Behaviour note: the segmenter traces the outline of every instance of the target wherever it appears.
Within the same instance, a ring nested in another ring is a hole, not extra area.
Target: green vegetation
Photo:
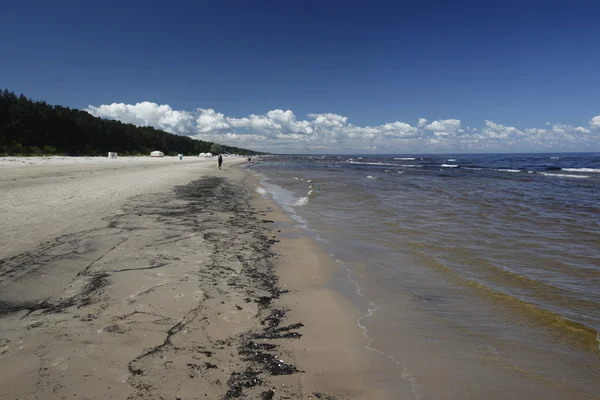
[[[213,143],[210,148],[210,152],[213,154],[218,154],[222,153],[223,149],[222,146],[216,143]]]
[[[34,102],[22,95],[18,96],[8,90],[0,91],[0,155],[45,155],[52,154],[104,156],[110,151],[125,155],[149,155],[152,150],[159,150],[168,155],[175,155],[179,153],[187,155],[197,155],[202,152],[226,152],[241,154],[261,154],[254,151],[197,140],[184,136],[172,134],[149,127],[138,127],[112,120],[107,120],[95,117],[84,111],[60,106],[53,106],[41,101]],[[213,151],[214,147],[220,151]]]

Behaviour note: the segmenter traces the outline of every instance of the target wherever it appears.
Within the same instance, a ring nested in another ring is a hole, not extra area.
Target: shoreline
[[[340,266],[313,237],[309,236],[277,203],[254,190],[254,207],[264,216],[274,238],[280,239],[272,247],[279,257],[276,270],[281,286],[285,291],[280,300],[281,304],[289,310],[288,314],[290,318],[302,321],[304,325],[300,330],[302,336],[288,345],[303,373],[297,376],[299,388],[310,398],[378,400],[388,398],[382,390],[369,386],[364,377],[366,370],[376,365],[378,369],[387,361],[378,355],[371,353],[359,322],[364,316],[343,294],[330,288],[330,283],[338,277]],[[248,179],[248,187],[255,189],[260,186],[260,177],[252,172]]]
[[[12,168],[2,179],[9,245],[0,249],[0,397],[25,399],[46,398],[126,399],[191,398],[263,398],[380,399],[384,396],[366,388],[359,371],[361,336],[356,327],[356,312],[342,297],[325,287],[336,265],[310,238],[295,237],[286,215],[272,201],[258,198],[250,172],[228,163],[221,172],[202,162],[151,168],[132,166],[121,168],[84,167]],[[277,220],[283,225],[273,233],[269,220]],[[143,178],[153,183],[135,186]],[[31,221],[18,217],[32,213]]]

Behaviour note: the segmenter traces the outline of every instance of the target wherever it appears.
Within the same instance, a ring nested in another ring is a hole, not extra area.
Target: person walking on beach
[[[222,165],[223,161],[222,154],[219,154],[218,157],[218,168],[221,170]]]

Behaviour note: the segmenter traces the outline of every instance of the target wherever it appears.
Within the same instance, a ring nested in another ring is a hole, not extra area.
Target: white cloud
[[[401,121],[389,122],[371,126],[360,126],[352,124],[348,117],[332,113],[309,113],[306,119],[300,119],[290,110],[275,109],[263,114],[252,114],[241,118],[228,116],[209,108],[199,108],[192,112],[173,110],[170,106],[147,102],[132,105],[116,103],[108,105],[90,106],[85,110],[95,116],[114,119],[140,126],[150,126],[170,132],[186,135],[199,139],[267,151],[279,152],[387,152],[437,152],[450,151],[454,152],[495,151],[600,150],[600,115],[591,118],[588,127],[553,124],[547,124],[542,128],[534,127],[521,129],[487,120],[482,128],[468,126],[463,129],[459,119],[435,120],[429,123],[427,119],[421,117],[415,125]]]
[[[340,127],[344,126],[347,122],[348,118],[335,114],[327,113],[325,114],[308,114],[308,117],[312,119],[313,124],[319,127],[327,127],[331,128]]]
[[[170,132],[184,134],[193,129],[193,122],[194,118],[191,113],[184,111],[176,111],[167,105],[159,105],[155,103],[147,102],[144,102],[133,105],[129,105],[121,103],[115,103],[108,105],[102,105],[98,107],[89,106],[86,111],[92,115],[98,117],[116,119],[123,122],[133,124],[139,126],[150,126]]]
[[[456,119],[448,119],[444,120],[437,120],[425,126],[426,130],[433,131],[435,136],[453,136],[463,132],[460,128],[461,126],[461,121]]]
[[[208,133],[216,131],[220,131],[231,128],[231,125],[227,121],[224,115],[216,112],[212,109],[201,109],[201,108],[197,110],[198,116],[196,119],[196,130],[201,133]]]
[[[484,136],[490,139],[507,139],[516,136],[521,136],[525,133],[513,127],[501,125],[496,123],[492,121],[486,120],[485,122],[485,126],[482,132]]]

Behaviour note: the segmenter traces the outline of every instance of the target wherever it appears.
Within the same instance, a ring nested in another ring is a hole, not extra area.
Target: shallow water
[[[416,398],[523,398],[527,396],[554,398],[600,398],[598,331],[600,327],[600,154],[541,154],[535,155],[472,155],[318,156],[270,158],[252,168],[263,175],[264,189],[301,225],[317,234],[331,254],[341,262],[340,274],[347,282],[339,285],[366,314],[357,324],[371,340],[365,345],[389,359],[390,368],[384,371],[365,371],[372,383],[394,393],[396,385],[410,385]]]

